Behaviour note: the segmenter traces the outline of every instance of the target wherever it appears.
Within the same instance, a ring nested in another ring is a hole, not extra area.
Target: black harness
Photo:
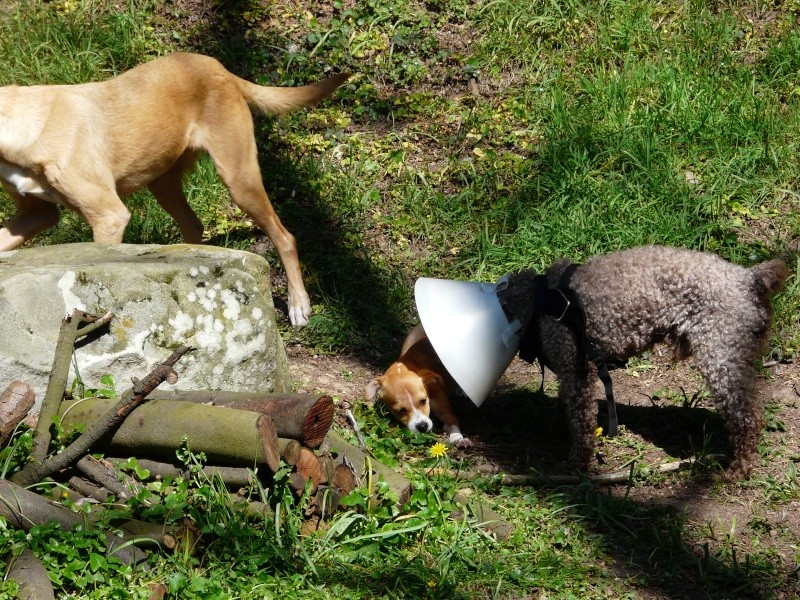
[[[576,350],[576,367],[583,376],[587,368],[587,360],[594,364],[605,389],[608,417],[608,427],[607,436],[612,437],[618,434],[618,421],[612,383],[607,365],[598,349],[586,339],[586,315],[579,297],[569,284],[573,274],[580,265],[572,263],[565,270],[556,286],[552,287],[549,283],[546,275],[536,275],[533,280],[533,313],[521,337],[519,348],[519,357],[530,363],[538,360],[543,372],[545,367],[543,354],[541,333],[538,316],[549,316],[567,327],[575,340]]]

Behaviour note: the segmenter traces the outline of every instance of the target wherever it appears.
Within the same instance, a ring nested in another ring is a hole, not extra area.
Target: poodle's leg
[[[592,392],[593,372],[585,368],[581,374],[572,369],[567,372],[557,373],[559,381],[559,396],[564,406],[568,420],[571,439],[569,458],[573,465],[583,471],[587,471],[591,463],[595,446],[595,433],[597,426],[597,411]]]
[[[568,420],[571,439],[569,458],[571,463],[581,470],[586,471],[590,466],[595,445],[595,432],[597,425],[597,413],[592,391],[596,375],[594,369],[587,366],[581,369],[576,368],[577,352],[574,339],[565,326],[547,317],[542,317],[539,323],[542,342],[542,351],[545,364],[553,371],[559,382],[559,399]]]
[[[732,453],[732,461],[725,475],[728,480],[748,479],[754,462],[758,457],[757,447],[765,422],[765,407],[755,393],[754,379],[755,375],[749,352],[746,356],[729,356],[735,346],[717,346],[713,349],[707,348],[697,352],[698,366],[704,377],[715,405],[725,421]]]

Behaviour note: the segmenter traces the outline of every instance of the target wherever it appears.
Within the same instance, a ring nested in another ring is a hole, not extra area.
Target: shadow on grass
[[[767,552],[736,553],[736,540],[715,549],[700,541],[694,541],[685,521],[684,509],[707,495],[715,484],[716,471],[701,467],[682,476],[679,483],[660,490],[657,482],[651,482],[653,492],[646,501],[635,500],[628,495],[625,483],[612,487],[592,485],[589,481],[548,489],[566,497],[577,521],[602,537],[604,552],[615,558],[611,569],[616,576],[633,578],[639,589],[659,598],[708,598],[712,599],[769,597],[769,590],[800,590],[800,583],[776,557],[767,558]],[[493,463],[504,473],[568,474],[569,432],[554,399],[542,392],[516,389],[498,391],[477,410],[466,398],[458,399],[456,408],[466,435],[479,430],[480,435],[471,437],[477,444],[474,454]],[[674,458],[690,458],[699,451],[729,456],[724,423],[715,411],[696,407],[618,405],[620,424]],[[601,448],[608,458],[618,458],[626,450],[605,442]],[[603,424],[605,401],[598,403],[598,422]]]
[[[431,567],[421,556],[407,560],[401,559],[397,564],[391,561],[387,564],[368,569],[343,568],[333,569],[318,568],[318,581],[325,582],[325,586],[334,585],[357,593],[359,597],[366,597],[365,592],[375,598],[424,598],[432,600],[456,600],[468,598],[458,591],[455,582],[441,579],[441,571],[437,566]]]

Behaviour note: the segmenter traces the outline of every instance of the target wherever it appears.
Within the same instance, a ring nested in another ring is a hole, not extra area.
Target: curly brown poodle
[[[747,268],[730,263],[713,254],[661,246],[644,246],[593,257],[576,269],[571,276],[570,285],[582,302],[586,318],[586,340],[597,348],[607,363],[618,363],[646,351],[661,341],[673,346],[677,360],[693,356],[713,400],[727,427],[732,455],[725,477],[731,480],[748,478],[757,455],[757,444],[764,425],[764,406],[754,392],[754,363],[763,349],[772,314],[769,296],[781,288],[788,272],[784,262],[776,259]],[[582,470],[588,469],[594,452],[597,414],[593,391],[597,371],[588,364],[583,368],[576,368],[576,341],[569,329],[551,317],[538,317],[541,336],[541,361],[554,372],[559,382],[559,396],[566,410],[572,441],[569,460]],[[570,262],[562,259],[546,270],[548,284],[556,287]]]

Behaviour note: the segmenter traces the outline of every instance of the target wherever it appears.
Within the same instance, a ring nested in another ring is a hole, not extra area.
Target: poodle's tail
[[[759,295],[764,296],[774,293],[782,289],[784,282],[788,275],[788,269],[783,261],[779,259],[776,259],[757,264],[749,269],[754,278],[754,282]]]

